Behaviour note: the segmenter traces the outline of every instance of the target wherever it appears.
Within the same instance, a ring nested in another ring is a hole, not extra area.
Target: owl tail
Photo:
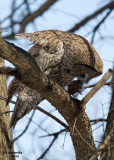
[[[32,90],[27,87],[25,88],[24,86],[24,89],[18,92],[18,95],[14,110],[11,118],[10,124],[10,128],[13,128],[14,130],[16,123],[17,125],[18,120],[19,120],[27,114],[33,109],[43,100],[39,93],[35,92],[37,91]],[[25,92],[25,91],[29,91],[30,92]]]
[[[14,129],[16,124],[18,121],[19,120],[31,111],[32,108],[29,107],[24,104],[22,100],[21,102],[17,97],[17,100],[14,111],[13,112],[10,123],[10,128],[13,128]]]
[[[8,89],[7,93],[8,97],[6,103],[6,105],[8,105],[16,91],[20,84],[20,82],[17,78],[13,78],[13,79],[8,87]]]

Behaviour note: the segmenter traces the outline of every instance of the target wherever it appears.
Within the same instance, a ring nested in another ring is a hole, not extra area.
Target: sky
[[[81,1],[75,0],[62,0],[56,2],[53,6],[40,17],[35,19],[33,24],[29,24],[26,28],[26,33],[33,32],[39,30],[57,29],[65,31],[69,30],[76,22],[78,22],[88,15],[94,12],[94,11],[102,6],[102,4],[107,4],[100,0],[93,0],[95,1],[87,0],[79,0]],[[50,133],[55,132],[63,128],[63,127],[46,116],[43,113],[36,111],[33,120],[35,123],[31,124],[31,125],[26,134],[18,140],[15,144],[15,151],[21,151],[24,153],[18,157],[17,160],[21,160],[24,159],[29,160],[34,160],[41,155],[43,151],[50,143],[53,137],[43,138],[38,138],[42,135],[46,135],[46,132]],[[97,51],[101,57],[103,61],[104,65],[103,74],[105,74],[109,68],[113,68],[114,54],[114,40],[107,38],[104,40],[99,39],[99,33],[106,37],[110,36],[110,37],[114,35],[114,29],[113,31],[114,21],[111,20],[114,16],[113,12],[109,18],[108,18],[107,22],[102,25],[99,31],[96,35],[94,46]],[[97,92],[97,93],[88,103],[86,107],[86,112],[90,119],[96,119],[101,117],[108,112],[110,101],[111,95],[111,91],[110,87],[105,86]],[[65,138],[65,134],[60,135],[51,149],[46,156],[46,160],[51,160],[50,156],[54,160],[61,160],[65,160],[70,159],[74,160],[75,156],[72,143],[68,132]],[[102,17],[105,14],[103,13],[94,20],[87,24],[87,26],[80,29],[75,33],[82,36],[91,41],[90,31],[92,31],[92,27],[96,25]],[[0,11],[0,17],[1,21],[4,17],[10,13],[11,0],[1,0]],[[29,119],[28,119],[31,115],[31,113],[17,123],[15,130],[13,132],[13,138],[20,134],[25,127]],[[99,123],[91,128],[94,130],[97,126],[99,128],[95,131],[93,133],[95,141],[100,141],[105,128],[105,124]],[[48,101],[44,101],[39,105],[46,110],[53,112],[51,113],[65,122],[63,118]],[[12,42],[26,50],[30,48],[28,40],[17,40]],[[35,5],[31,5],[31,12],[38,8],[41,4],[46,1],[38,0]],[[78,98],[81,99],[85,96],[90,89],[86,89]],[[89,84],[93,84],[97,82],[102,76],[91,80]],[[44,131],[37,126],[41,124],[46,131]],[[12,65],[10,63],[6,62],[7,67]],[[4,24],[4,26],[7,26],[8,22],[7,20]],[[16,26],[15,28],[16,32],[20,26]],[[4,35],[11,31],[9,30],[3,33]],[[13,109],[13,105],[11,105],[11,110]],[[96,142],[96,146],[98,146],[98,142]],[[19,3],[23,2],[20,0]],[[14,17],[15,19],[19,17]],[[11,79],[7,82],[9,83]],[[37,122],[38,125],[35,124]],[[32,138],[32,134],[34,138]],[[15,96],[14,99],[15,101]]]

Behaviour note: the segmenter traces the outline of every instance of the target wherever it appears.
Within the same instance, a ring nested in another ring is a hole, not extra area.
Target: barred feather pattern
[[[49,30],[47,31],[39,31],[34,33],[30,33],[20,34],[16,35],[16,38],[26,38],[33,42],[34,46],[29,50],[29,53],[34,59],[37,63],[41,70],[42,71],[50,78],[56,82],[63,87],[70,84],[72,80],[76,77],[82,82],[86,82],[92,78],[96,77],[102,74],[103,69],[103,65],[102,61],[100,57],[92,45],[84,38],[78,35],[77,35],[70,33],[57,30]],[[8,102],[10,101],[15,92],[19,93],[17,99],[13,114],[11,119],[10,126],[14,128],[18,120],[28,113],[38,104],[42,101],[43,97],[40,96],[40,93],[36,92],[36,91],[29,88],[20,82],[16,79],[14,79],[11,83],[8,90]],[[83,74],[85,75],[81,75],[81,72],[85,73]]]

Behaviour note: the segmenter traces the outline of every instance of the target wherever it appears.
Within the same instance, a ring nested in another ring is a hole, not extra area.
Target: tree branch
[[[95,12],[85,18],[80,22],[78,23],[73,27],[68,31],[70,32],[74,32],[79,29],[91,20],[96,17],[100,14],[107,9],[113,9],[114,7],[114,2],[113,1],[109,3],[103,7],[99,9]]]
[[[94,39],[96,32],[101,25],[106,19],[110,14],[111,13],[113,9],[111,8],[109,11],[104,17],[95,27],[93,30],[93,35],[91,40],[91,44],[93,44],[94,40]]]
[[[46,135],[47,136],[40,136],[40,138],[46,137],[49,136],[54,136],[54,137],[48,148],[43,152],[45,153],[41,153],[43,154],[36,160],[39,160],[43,158],[44,158],[44,157],[52,146],[55,141],[62,132],[66,131],[66,129],[62,129],[64,130],[61,130],[58,132]]]
[[[92,88],[90,92],[84,97],[81,103],[81,106],[84,107],[87,103],[96,93],[100,88],[104,86],[105,82],[111,77],[114,72],[113,70],[109,69],[108,71],[101,79],[94,87],[95,88]]]
[[[35,110],[34,110],[28,122],[28,123],[22,133],[19,135],[11,142],[12,144],[18,139],[26,132],[29,127],[33,117],[35,112]]]
[[[52,134],[48,133],[48,135],[40,136],[38,137],[40,138],[49,137],[50,136],[54,136],[64,132],[69,132],[65,129],[63,129],[57,132],[51,133]]]
[[[18,74],[18,70],[16,68],[6,67],[0,67],[0,74],[3,74],[12,76],[19,77]]]
[[[68,130],[69,130],[69,129],[68,125],[67,125],[56,117],[51,114],[40,107],[38,105],[37,107],[33,108],[38,110],[50,117],[63,126]]]
[[[38,158],[36,159],[38,160],[43,159],[41,158],[45,158],[44,157],[49,150],[51,148],[58,136],[59,135],[55,135],[49,146],[44,152],[45,153],[41,153],[43,154]]]
[[[0,113],[0,116],[3,116],[3,114],[7,114],[12,112],[14,111],[8,111]]]
[[[103,141],[105,139],[110,132],[112,128],[113,125],[114,127],[114,86],[112,86],[112,95],[110,104],[109,113],[107,117],[107,123],[103,138]],[[114,140],[114,136],[112,136],[109,142],[108,149],[108,150],[104,156],[103,152],[101,156],[105,157],[103,158],[105,159],[109,158],[110,159],[114,159],[114,148],[112,149],[110,148],[110,144],[113,144]],[[114,81],[114,75],[113,73],[112,81]],[[114,70],[114,65],[113,68]],[[110,156],[109,154],[110,152]]]
[[[9,149],[10,151],[12,147],[12,146],[9,136],[6,130],[6,126],[5,125],[1,119],[0,117],[0,127],[3,134],[6,140],[7,145]]]
[[[50,8],[55,2],[58,2],[55,0],[49,0],[44,4],[36,11],[34,13],[29,15],[30,16],[27,15],[21,22],[21,26],[19,32],[19,33],[23,33],[25,29],[25,26],[32,21],[37,17],[41,16],[44,12]]]
[[[2,23],[9,18],[11,19],[11,25],[8,27],[11,27],[12,31],[13,32],[9,35],[4,37],[4,38],[9,39],[14,39],[14,35],[17,33],[14,33],[13,29],[16,24],[19,24],[20,25],[20,29],[19,29],[18,33],[23,33],[25,31],[25,27],[26,27],[28,23],[32,22],[34,19],[39,17],[40,16],[46,11],[56,2],[58,1],[56,0],[48,0],[39,8],[33,13],[30,14],[30,12],[20,21],[14,21],[13,22],[12,17],[17,10],[24,4],[22,2],[17,8],[16,6],[16,10],[15,8],[10,15],[4,19]]]
[[[98,148],[97,152],[94,153],[96,154],[93,154],[89,160],[93,160],[98,157],[101,153],[104,148],[105,150],[105,148],[107,145],[112,136],[114,136],[114,129],[113,127],[109,134],[104,141],[102,145]]]
[[[65,119],[68,119],[72,117],[70,116],[75,114],[76,117],[76,110],[78,111],[77,107],[76,106],[78,103],[78,101],[74,101],[66,91],[66,90],[61,87],[56,83],[49,79],[48,78],[45,74],[40,71],[40,69],[37,64],[31,56],[27,52],[16,46],[8,42],[5,42],[1,37],[0,42],[0,56],[5,59],[6,59],[12,63],[16,66],[16,68],[20,74],[20,77],[22,77],[22,82],[29,87],[41,93],[42,97],[44,97],[49,101],[53,104],[52,105],[56,106]],[[71,108],[69,108],[69,104],[71,103]],[[67,115],[66,116],[66,111],[68,111]],[[62,106],[64,107],[59,107]],[[32,76],[32,80],[31,78]]]
[[[91,123],[92,123],[92,125],[98,123],[98,122],[107,122],[107,119],[102,119],[102,118],[99,118],[99,119],[93,119],[93,120],[90,120]],[[92,122],[93,122],[93,123]]]
[[[112,82],[107,82],[103,84],[109,86],[110,86],[114,84],[114,81],[110,81]],[[93,85],[85,86],[84,89],[91,88],[95,86],[96,84]]]
[[[68,130],[69,130],[69,129],[68,125],[67,125],[56,117],[51,114],[40,107],[38,106],[34,107],[34,109],[36,109],[50,117],[57,122],[63,126]],[[8,111],[6,112],[0,113],[0,116],[4,115],[2,114],[6,114],[14,111]],[[0,99],[6,101],[7,101],[7,98],[5,98],[1,96],[0,95]],[[10,103],[14,104],[17,102],[12,101]]]

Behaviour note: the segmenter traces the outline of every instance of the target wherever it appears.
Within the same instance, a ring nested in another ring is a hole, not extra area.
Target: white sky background
[[[56,3],[47,11],[40,17],[35,19],[34,23],[35,27],[31,24],[26,27],[26,32],[33,32],[38,30],[57,29],[61,30],[66,31],[71,28],[74,24],[95,11],[95,10],[106,4],[102,1],[96,0],[93,1],[89,0],[61,0]],[[46,135],[46,132],[41,130],[38,126],[33,123],[31,123],[30,127],[24,135],[24,136],[19,139],[15,144],[15,151],[21,151],[24,153],[16,160],[20,160],[24,159],[29,160],[34,160],[41,155],[42,152],[47,148],[51,141],[53,137],[39,138],[39,136]],[[90,119],[96,119],[101,117],[108,112],[110,99],[111,95],[111,91],[110,87],[105,86],[90,100],[86,107],[86,111]],[[65,139],[65,144],[64,141],[65,133],[58,137],[53,146],[47,154],[45,159],[54,160],[67,160],[71,159],[74,160],[75,158],[74,152],[72,144],[70,137],[68,133]],[[113,39],[99,40],[99,35],[97,32],[96,36],[94,46],[101,57],[103,61],[104,65],[104,74],[108,69],[113,67],[113,63],[109,61],[113,61],[114,61],[114,43]],[[41,124],[44,129],[50,133],[56,132],[63,128],[58,123],[44,115],[43,113],[36,111],[33,121],[40,125]],[[114,21],[111,20],[114,16],[113,12],[106,21],[106,23],[101,26],[99,32],[104,36],[114,36]],[[76,32],[90,41],[92,37],[88,34],[92,29],[92,27],[96,25],[102,17],[103,13],[94,20],[87,24],[87,25]],[[10,11],[11,0],[0,0],[0,17],[1,21],[7,15],[9,15]],[[31,117],[31,113],[17,123],[13,136],[15,137],[21,133],[25,127],[28,121],[27,117]],[[60,114],[51,105],[51,104],[44,100],[40,106],[48,111],[53,111],[52,114],[64,121]],[[93,132],[96,141],[100,141],[103,131],[103,126],[101,122],[97,124],[99,125],[93,126],[93,129],[100,125],[102,125],[100,128]],[[19,41],[13,41],[16,45],[20,46],[24,49],[27,49],[31,46],[28,46],[28,41],[17,40]],[[46,1],[39,0],[36,4],[31,7],[31,11],[37,9],[41,4]],[[91,80],[89,84],[93,84],[103,76],[99,76],[101,77]],[[80,100],[89,90],[85,90],[82,96],[79,96]],[[64,149],[61,147],[64,142]],[[16,26],[15,30],[18,30],[18,26]],[[3,35],[8,33],[9,31],[3,33]],[[8,22],[3,25],[7,26]],[[21,0],[18,2],[20,3],[23,1]],[[6,65],[10,65],[7,62]],[[13,109],[12,105],[10,109]],[[105,60],[110,60],[106,62]],[[98,143],[95,144],[98,145]]]

